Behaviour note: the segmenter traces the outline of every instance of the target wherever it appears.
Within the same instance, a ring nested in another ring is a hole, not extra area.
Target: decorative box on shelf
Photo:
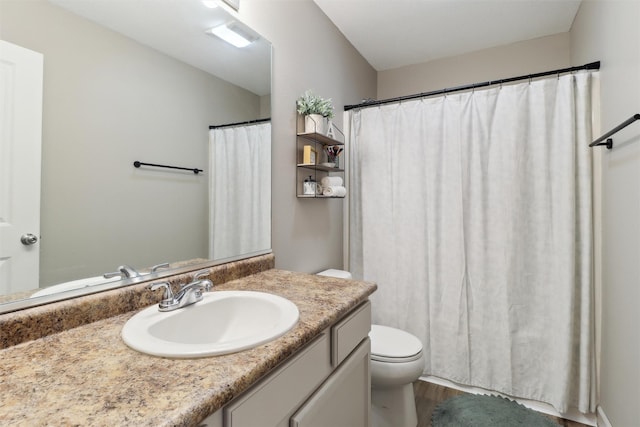
[[[303,150],[303,163],[301,164],[308,165],[315,165],[317,162],[317,151],[314,146],[310,145],[304,145]]]

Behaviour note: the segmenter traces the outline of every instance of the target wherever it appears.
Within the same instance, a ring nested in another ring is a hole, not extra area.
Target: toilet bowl
[[[413,384],[423,372],[425,361],[422,344],[418,338],[407,332],[391,327],[373,324],[369,335],[371,343],[371,389],[372,427],[415,427],[417,423]],[[317,275],[349,279],[351,278],[351,273],[341,270],[330,269],[321,272]]]
[[[417,380],[423,372],[425,361],[422,344],[418,338],[405,331],[385,326],[373,324],[369,335],[371,342],[371,376],[372,422],[374,427],[415,427],[417,423],[417,418],[413,388],[413,382]]]

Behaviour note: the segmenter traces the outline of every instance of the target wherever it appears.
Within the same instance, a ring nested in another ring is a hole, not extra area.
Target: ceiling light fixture
[[[215,35],[228,43],[239,48],[246,47],[258,39],[258,37],[242,27],[235,21],[206,30],[207,34]]]
[[[204,5],[204,6],[208,8],[213,9],[217,8],[219,5],[217,1],[218,0],[202,0],[202,2]]]

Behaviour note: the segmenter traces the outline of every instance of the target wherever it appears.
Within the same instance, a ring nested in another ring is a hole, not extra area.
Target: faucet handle
[[[206,292],[209,292],[213,286],[212,280],[206,279],[201,280],[201,281],[203,288]]]
[[[157,282],[159,283],[154,283],[147,286],[147,289],[154,291],[161,288],[164,288],[163,300],[161,304],[165,302],[170,302],[174,300],[174,296],[170,285],[168,282]]]
[[[209,269],[202,269],[204,270],[197,271],[194,275],[193,280],[194,282],[200,280],[204,277],[209,275],[210,273]]]
[[[130,278],[138,277],[141,275],[135,269],[127,265],[122,265],[118,267],[118,271],[109,273],[102,274],[104,278],[111,278],[119,276],[123,279]]]
[[[103,275],[104,278],[112,278],[117,277],[124,278],[123,273],[119,271],[115,272],[105,273]]]
[[[153,266],[151,269],[151,273],[153,273],[162,268],[169,268],[170,266],[171,265],[167,262],[159,264]]]
[[[213,286],[213,284],[211,280],[207,278],[206,279],[203,277],[207,276],[208,277],[210,273],[209,269],[204,269],[195,273],[194,276],[192,284],[197,282],[201,285],[205,292],[206,291],[210,291]]]

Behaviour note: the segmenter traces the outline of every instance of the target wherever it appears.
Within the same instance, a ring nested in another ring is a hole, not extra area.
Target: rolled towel
[[[339,176],[326,176],[321,179],[321,184],[323,187],[338,186],[343,186],[343,178]]]
[[[323,194],[324,196],[333,197],[345,197],[346,195],[346,188],[343,186],[325,186],[327,187],[323,187]]]

